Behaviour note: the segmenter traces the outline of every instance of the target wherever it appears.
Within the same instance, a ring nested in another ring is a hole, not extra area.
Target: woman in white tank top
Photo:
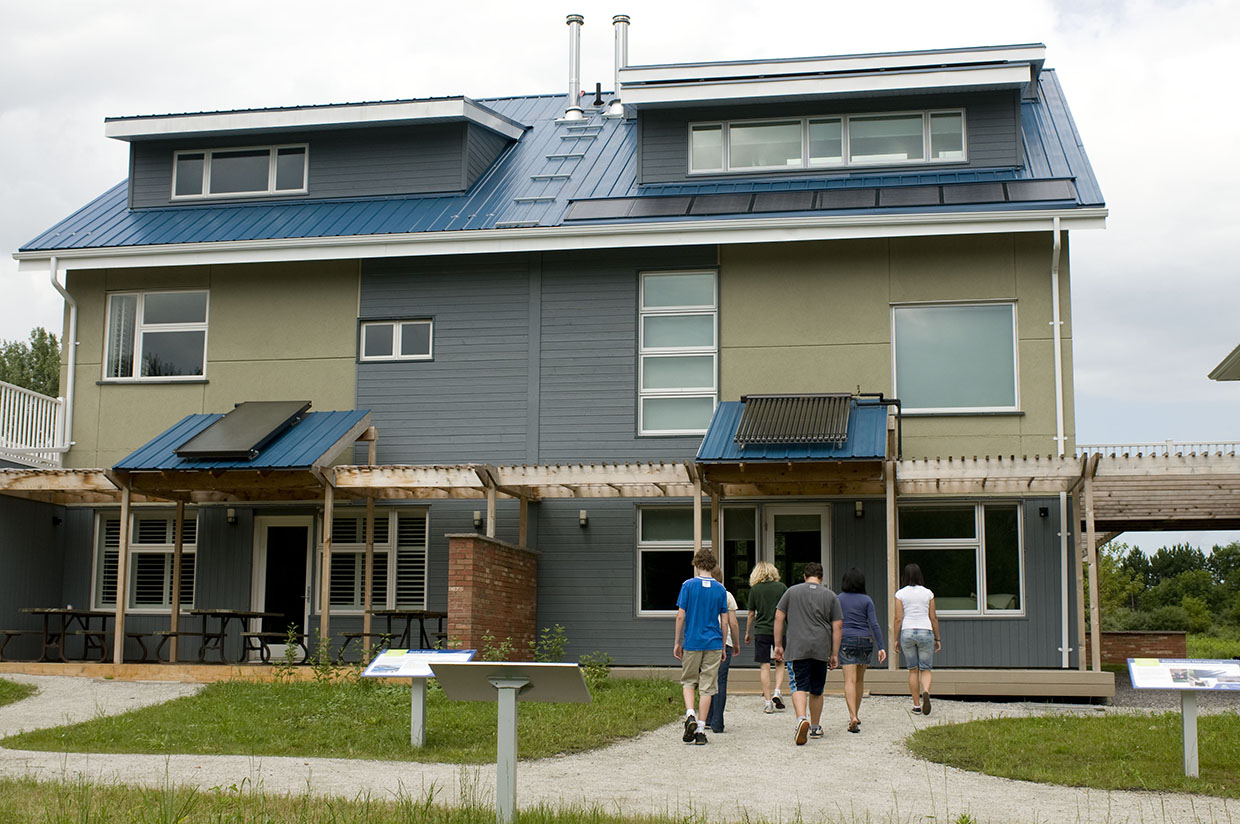
[[[904,567],[901,580],[902,587],[895,594],[895,617],[896,653],[903,653],[905,664],[909,671],[909,688],[913,703],[912,712],[927,715],[931,712],[930,688],[932,680],[933,654],[941,649],[940,633],[933,592],[925,587],[921,570],[917,564],[911,563]]]

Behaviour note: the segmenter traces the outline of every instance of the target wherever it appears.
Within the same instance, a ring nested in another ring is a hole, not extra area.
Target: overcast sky
[[[1110,210],[1107,230],[1073,232],[1071,252],[1077,441],[1240,440],[1240,382],[1215,383],[1205,375],[1240,342],[1237,208],[1231,195],[1240,190],[1240,119],[1229,84],[1240,49],[1240,4],[1233,0],[1111,2],[1107,0],[854,3],[630,0],[437,3],[369,0],[365,3],[138,0],[2,0],[0,18],[0,339],[25,338],[34,325],[61,331],[61,303],[44,276],[18,274],[11,254],[22,245],[126,176],[127,145],[103,137],[103,118],[112,116],[452,95],[475,97],[561,92],[567,84],[567,13],[583,13],[583,86],[612,85],[612,14],[629,13],[631,64],[814,55],[1039,42],[1047,45],[1047,66],[1057,70]],[[1194,543],[1235,540],[1235,533],[1125,537],[1150,549],[1186,537]]]

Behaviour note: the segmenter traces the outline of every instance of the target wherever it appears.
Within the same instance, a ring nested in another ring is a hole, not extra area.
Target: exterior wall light
[[[226,509],[226,522],[231,525],[237,523],[237,514],[235,508],[230,507]]]
[[[864,517],[863,501],[857,500],[855,503],[855,517],[860,518]]]
[[[578,520],[580,528],[584,528],[588,526],[588,511],[583,509],[579,511],[579,516]]]
[[[477,530],[482,529],[484,521],[483,516],[481,511],[473,511],[473,527]]]

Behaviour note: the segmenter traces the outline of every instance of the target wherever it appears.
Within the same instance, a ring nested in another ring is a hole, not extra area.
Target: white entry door
[[[251,602],[255,610],[279,613],[281,617],[260,619],[250,631],[286,632],[290,625],[296,627],[298,633],[305,633],[310,618],[310,583],[311,579],[314,519],[308,516],[260,516],[255,518],[253,586]],[[285,644],[270,644],[272,658],[279,660],[285,653]]]
[[[802,582],[805,564],[812,562],[819,562],[824,568],[824,583],[831,582],[829,534],[829,506],[818,504],[802,505],[781,504],[765,506],[764,556],[780,570],[783,582],[788,586]]]

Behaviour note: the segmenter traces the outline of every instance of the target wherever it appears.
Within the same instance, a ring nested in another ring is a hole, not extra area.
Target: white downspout
[[[65,408],[63,418],[63,430],[60,445],[49,451],[67,453],[73,444],[72,437],[75,389],[78,303],[58,280],[58,256],[51,256],[49,263],[49,273],[51,284],[66,302],[70,310],[68,333],[62,343],[62,348],[67,348],[67,386],[64,392]]]
[[[1054,217],[1052,226],[1053,234],[1051,273],[1052,316],[1056,413],[1056,431],[1057,455],[1064,458],[1066,441],[1064,417],[1062,330],[1060,307],[1059,273],[1061,252],[1061,239],[1060,218]],[[1060,491],[1059,496],[1059,530],[1061,550],[1061,666],[1065,669],[1070,667],[1069,598],[1069,577],[1072,542],[1069,530],[1067,491]]]

